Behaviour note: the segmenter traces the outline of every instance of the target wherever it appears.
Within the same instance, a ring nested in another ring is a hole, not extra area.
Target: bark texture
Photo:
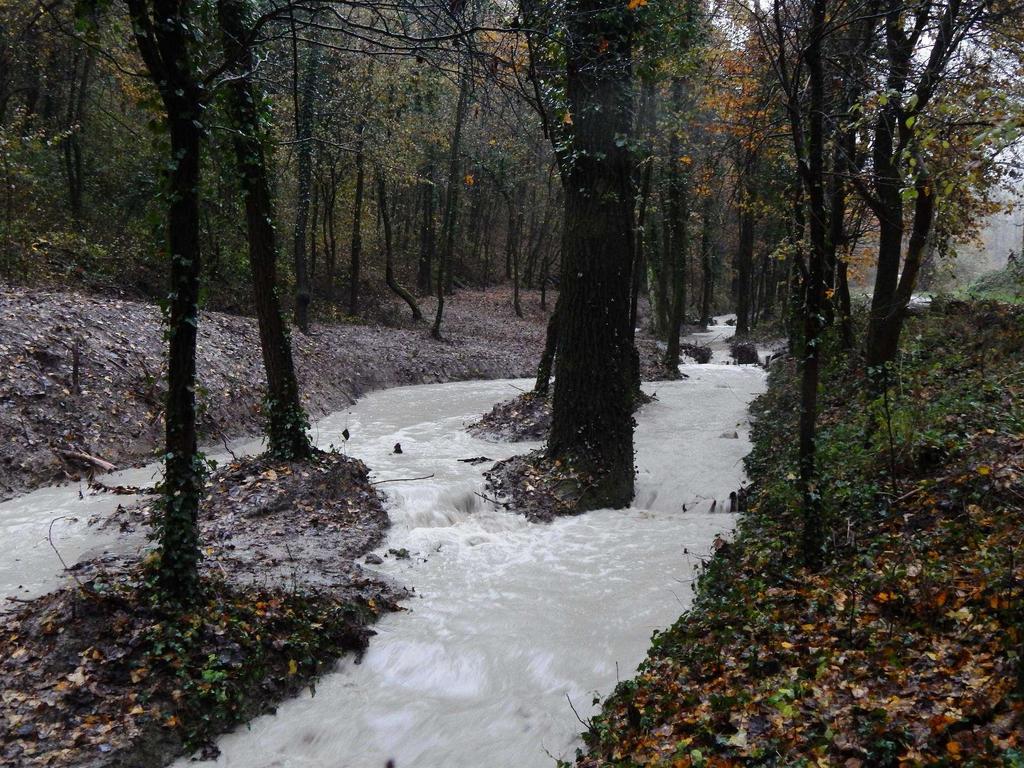
[[[632,88],[630,11],[612,10],[597,0],[577,0],[568,4],[568,42],[566,54],[567,98],[572,120],[569,155],[562,159],[565,185],[565,226],[563,246],[563,279],[558,308],[558,337],[553,415],[547,455],[552,458],[565,458],[593,475],[593,483],[584,490],[579,508],[621,507],[630,503],[634,490],[631,350],[629,327],[629,291],[634,241],[633,161],[626,141],[631,131]]]

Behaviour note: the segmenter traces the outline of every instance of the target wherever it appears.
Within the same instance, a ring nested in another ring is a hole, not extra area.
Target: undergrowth
[[[580,766],[843,766],[847,768],[924,765],[1023,766],[1021,628],[1024,618],[1024,482],[1024,312],[1004,305],[949,303],[908,322],[898,362],[886,372],[887,393],[873,398],[855,361],[831,348],[823,381],[818,445],[822,507],[827,537],[824,567],[814,574],[799,566],[800,515],[795,446],[798,383],[794,364],[774,366],[768,393],[754,403],[753,449],[746,462],[753,487],[749,511],[741,520],[735,541],[721,548],[697,583],[695,605],[672,627],[658,635],[636,678],[620,684],[584,735],[589,754],[578,757]]]

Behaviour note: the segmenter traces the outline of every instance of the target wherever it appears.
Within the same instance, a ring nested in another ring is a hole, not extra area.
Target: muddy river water
[[[599,511],[545,525],[532,524],[479,498],[486,466],[457,461],[478,456],[500,459],[535,446],[488,443],[468,436],[462,426],[529,381],[470,382],[397,388],[369,395],[350,408],[319,420],[313,429],[320,446],[335,444],[367,463],[378,480],[433,475],[430,479],[384,484],[393,525],[381,554],[392,548],[407,548],[410,559],[387,558],[376,569],[416,592],[404,611],[384,616],[361,664],[346,660],[318,683],[315,696],[299,697],[219,740],[219,765],[237,768],[382,768],[392,759],[396,768],[526,768],[554,765],[554,757],[570,757],[578,745],[579,721],[594,712],[593,698],[605,695],[642,660],[653,631],[671,624],[691,601],[694,573],[718,534],[728,535],[734,524],[726,499],[743,482],[741,459],[747,451],[747,405],[766,385],[760,367],[727,365],[721,352],[731,328],[715,326],[690,340],[713,344],[717,351],[712,364],[681,366],[689,378],[644,386],[658,397],[638,414],[636,435],[637,497],[631,509]],[[126,500],[65,487],[44,489],[0,505],[0,535],[7,546],[0,560],[0,594],[26,597],[53,589],[64,577],[47,534],[68,563],[111,547],[141,546],[141,542],[116,542],[116,535],[85,523]],[[153,467],[124,473],[104,481],[137,484],[151,479]],[[232,447],[236,450],[257,450],[254,442]]]

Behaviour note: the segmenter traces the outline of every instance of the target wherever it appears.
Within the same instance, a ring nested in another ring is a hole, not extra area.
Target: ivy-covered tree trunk
[[[848,282],[847,265],[839,255],[847,240],[846,217],[848,186],[847,180],[854,169],[853,159],[856,152],[856,134],[854,130],[842,128],[833,141],[833,171],[830,181],[830,225],[829,244],[831,260],[834,266],[835,294],[833,305],[838,311],[841,344],[846,351],[852,350],[854,344],[851,311],[851,302]]]
[[[244,201],[248,238],[248,253],[253,276],[254,299],[267,384],[265,407],[265,428],[270,454],[286,458],[303,458],[309,456],[311,447],[307,432],[308,420],[301,404],[288,332],[283,319],[277,291],[277,272],[278,250],[273,222],[274,214],[264,148],[265,131],[261,126],[262,95],[251,80],[254,64],[248,37],[247,0],[218,0],[218,13],[222,34],[222,47],[232,75],[228,85],[229,112],[233,125],[233,144]]]
[[[634,490],[632,392],[629,322],[629,292],[634,233],[633,162],[627,140],[632,128],[631,12],[625,6],[611,8],[598,0],[574,0],[567,5],[566,93],[571,125],[568,150],[562,163],[565,192],[565,223],[563,247],[563,278],[558,308],[558,345],[552,425],[547,450],[549,457],[564,460],[593,477],[579,499],[579,508],[621,507],[630,504]]]
[[[167,597],[185,606],[195,600],[199,592],[197,512],[203,489],[204,469],[197,447],[195,388],[199,285],[201,264],[199,198],[201,140],[203,133],[203,90],[191,59],[190,3],[186,0],[127,0],[135,40],[149,75],[161,96],[171,143],[167,179],[167,243],[170,256],[170,300],[166,319],[168,338],[168,389],[166,403],[165,465],[158,537],[160,549],[159,586]]]
[[[170,131],[172,156],[177,159],[169,185],[172,198],[168,218],[171,261],[170,280],[172,288],[168,322],[169,331],[168,386],[166,414],[165,467],[163,498],[165,508],[161,544],[161,583],[168,593],[186,599],[197,593],[198,534],[197,527],[198,507],[203,488],[203,466],[197,450],[195,387],[196,375],[196,349],[200,268],[198,193],[201,131],[194,123],[198,113],[188,109],[172,117]]]

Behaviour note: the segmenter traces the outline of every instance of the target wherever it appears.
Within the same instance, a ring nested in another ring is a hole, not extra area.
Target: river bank
[[[88,457],[123,468],[153,461],[163,438],[164,346],[160,309],[156,305],[99,296],[0,286],[0,501],[22,492],[103,470]],[[446,304],[443,341],[432,339],[428,327],[403,319],[396,328],[377,324],[314,325],[310,335],[293,332],[292,342],[303,401],[313,419],[354,402],[359,396],[378,389],[411,384],[533,375],[543,346],[547,318],[533,292],[523,292],[524,319],[516,317],[508,289],[457,292]],[[200,316],[197,370],[200,438],[207,445],[260,432],[260,407],[264,377],[255,320],[247,317],[208,312]],[[429,317],[431,300],[426,298],[422,307]]]
[[[798,566],[799,515],[794,445],[779,436],[795,434],[798,383],[792,360],[773,366],[769,392],[754,404],[753,451],[745,462],[754,487],[735,542],[721,545],[698,584],[695,607],[658,635],[636,677],[619,685],[584,735],[588,753],[577,758],[580,768],[641,766],[842,765],[848,768],[921,765],[1017,766],[1024,758],[1021,698],[1024,570],[1019,531],[1024,527],[1024,352],[1024,316],[1007,306],[953,303],[909,320],[889,399],[865,399],[863,379],[834,355],[824,378],[818,449],[828,547],[825,567],[813,574]]]

